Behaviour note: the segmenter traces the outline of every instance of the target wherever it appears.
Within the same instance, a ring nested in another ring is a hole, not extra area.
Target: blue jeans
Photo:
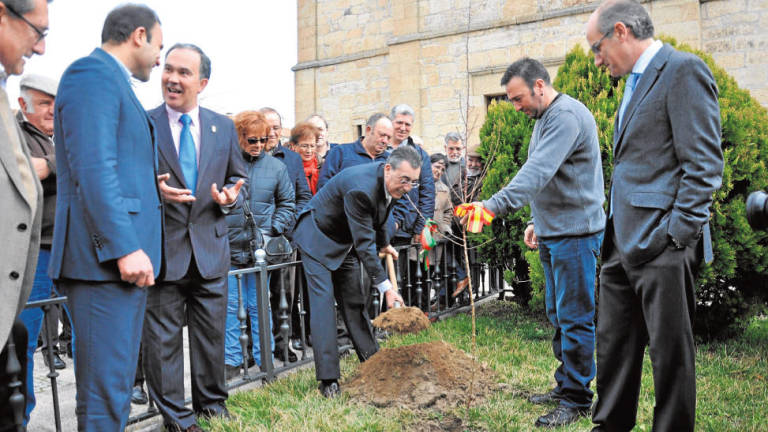
[[[228,276],[228,294],[225,341],[225,363],[230,366],[237,366],[243,364],[242,348],[239,340],[240,334],[240,322],[237,317],[238,307],[238,298],[237,279],[233,276]],[[260,272],[242,274],[242,300],[251,322],[251,336],[253,343],[253,357],[256,363],[261,367],[261,351],[259,329],[257,294],[257,288]],[[270,338],[271,349],[269,355],[274,349],[274,339],[271,326],[271,313],[269,318],[270,328],[267,332]],[[269,292],[267,288],[265,301],[269,304]],[[269,283],[270,274],[267,276],[267,287]],[[232,271],[238,268],[232,267]]]
[[[33,375],[34,371],[34,354],[37,348],[38,337],[41,331],[44,315],[42,308],[34,308],[30,309],[26,309],[20,314],[20,318],[27,329],[28,333],[27,360],[27,396],[24,423],[26,425],[29,420],[31,411],[33,410],[36,404]],[[33,285],[28,302],[49,299],[56,291],[53,283],[47,274],[47,270],[51,254],[49,250],[40,248]],[[74,333],[73,331],[72,342],[74,347]],[[68,320],[69,313],[65,313]]]
[[[594,356],[595,344],[595,324],[594,326],[596,264],[604,234],[600,232],[586,236],[545,239],[539,238],[539,251],[546,281],[546,293],[545,300],[547,317],[555,328],[552,344],[554,354],[560,364],[554,374],[557,385],[554,391],[560,396],[560,404],[567,407],[585,409],[590,407],[593,395],[589,385],[596,373]]]

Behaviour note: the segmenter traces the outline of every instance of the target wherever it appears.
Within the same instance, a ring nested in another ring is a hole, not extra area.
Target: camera
[[[762,230],[768,228],[768,210],[766,206],[768,203],[768,193],[761,191],[756,191],[749,194],[746,203],[746,216],[750,227],[756,230]]]

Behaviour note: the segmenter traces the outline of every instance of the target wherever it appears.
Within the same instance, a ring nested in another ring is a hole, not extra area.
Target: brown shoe
[[[469,283],[469,277],[466,277],[457,283],[456,288],[452,294],[452,297],[456,297],[460,294],[465,290]]]

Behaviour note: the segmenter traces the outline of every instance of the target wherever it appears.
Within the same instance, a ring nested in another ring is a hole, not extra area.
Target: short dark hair
[[[151,31],[156,24],[160,24],[159,18],[155,12],[145,5],[133,4],[126,4],[117,7],[108,14],[105,20],[101,37],[102,43],[110,42],[119,44],[125,42],[137,28],[142,27],[146,29],[147,33],[147,42],[151,42]]]
[[[437,162],[442,162],[447,166],[449,162],[448,163],[448,159],[446,155],[442,153],[435,153],[431,155],[430,156],[430,163],[433,164]]]
[[[398,168],[403,161],[407,162],[412,168],[417,169],[421,167],[422,163],[422,158],[418,151],[409,145],[401,145],[394,149],[387,159],[387,163],[394,169]]]
[[[528,57],[524,57],[511,64],[506,70],[501,79],[501,85],[506,86],[513,77],[520,77],[532,91],[536,80],[541,79],[549,86],[550,85],[550,77],[546,69],[540,61]]]
[[[17,13],[23,15],[34,10],[35,6],[34,0],[2,0],[3,4]],[[47,0],[48,4],[53,0]]]
[[[598,14],[597,25],[598,31],[603,34],[607,34],[614,26],[618,22],[622,22],[632,33],[637,40],[645,40],[653,37],[654,33],[654,26],[650,16],[647,11],[640,3],[630,0],[617,0],[607,2],[600,6]]]
[[[186,49],[194,51],[198,53],[200,57],[200,65],[199,72],[201,79],[209,79],[211,74],[211,61],[209,57],[205,54],[201,48],[194,44],[190,43],[177,43],[170,47],[167,52],[165,56],[166,60],[170,52],[176,49]]]
[[[370,127],[373,131],[377,122],[383,118],[385,118],[389,119],[386,114],[380,113],[375,113],[368,118],[366,122],[366,127]]]

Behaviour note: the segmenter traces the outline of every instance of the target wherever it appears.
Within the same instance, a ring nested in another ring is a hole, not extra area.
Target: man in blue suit
[[[392,152],[386,163],[365,164],[348,168],[332,178],[310,201],[300,217],[293,237],[302,254],[303,267],[308,286],[311,315],[310,320],[317,379],[321,382],[320,391],[327,398],[336,397],[340,391],[338,381],[340,374],[335,317],[334,299],[340,306],[341,313],[360,361],[369,359],[378,349],[366,307],[367,293],[360,282],[360,262],[390,308],[397,302],[403,303],[402,297],[394,290],[380,261],[378,251],[397,257],[397,253],[390,244],[386,226],[394,204],[413,187],[419,177],[422,160],[416,150],[406,145]]]
[[[653,38],[654,26],[646,9],[635,0],[606,1],[589,18],[585,35],[595,55],[595,66],[605,66],[614,78],[628,75],[614,127],[613,164],[607,221],[600,278],[597,330],[597,400],[593,417],[596,431],[630,431],[635,424],[644,352],[648,345],[653,368],[655,399],[653,431],[694,431],[696,396],[695,349],[692,326],[697,278],[702,259],[712,261],[712,248],[708,221],[713,192],[721,186],[723,167],[717,85],[709,68],[695,55],[681,52]]]
[[[149,112],[157,128],[161,185],[165,207],[166,272],[162,281],[149,289],[143,339],[143,361],[149,393],[163,416],[168,430],[198,431],[195,414],[205,417],[228,414],[224,404],[227,398],[224,364],[224,346],[227,294],[227,275],[230,265],[230,255],[225,216],[238,202],[239,190],[247,174],[233,123],[229,118],[198,106],[198,95],[207,85],[211,71],[210,59],[194,44],[176,44],[167,51],[161,80],[164,103]],[[193,410],[184,406],[183,327],[186,318],[189,336]],[[216,188],[218,184],[226,186],[220,191]]]
[[[162,211],[157,183],[157,156],[152,123],[131,88],[130,76],[146,82],[154,65],[158,65],[162,41],[160,22],[155,12],[145,6],[127,5],[113,9],[106,18],[102,33],[102,47],[73,63],[62,76],[55,104],[55,124],[58,197],[49,273],[67,296],[76,340],[75,352],[78,429],[95,431],[122,430],[125,426],[130,408],[130,398],[147,295],[146,287],[153,285],[160,272],[162,252]]]

